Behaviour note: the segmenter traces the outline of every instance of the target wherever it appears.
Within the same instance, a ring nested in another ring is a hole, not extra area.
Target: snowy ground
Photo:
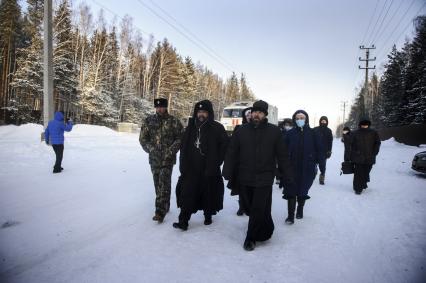
[[[0,282],[264,282],[422,282],[426,276],[426,179],[410,170],[410,163],[415,153],[426,149],[406,146],[391,141],[383,142],[377,165],[373,169],[369,188],[360,196],[353,194],[351,176],[339,176],[339,165],[342,159],[343,145],[335,139],[333,157],[329,160],[325,186],[319,186],[316,181],[310,192],[312,199],[308,201],[305,211],[305,218],[290,226],[283,224],[286,213],[286,205],[278,188],[274,188],[273,213],[276,229],[271,240],[258,246],[254,252],[245,252],[242,247],[248,218],[235,216],[238,201],[226,191],[224,210],[214,217],[212,226],[204,226],[201,212],[192,217],[188,232],[175,231],[171,224],[178,216],[173,193],[172,207],[163,224],[156,224],[151,220],[154,210],[154,190],[146,154],[142,151],[136,134],[123,134],[101,127],[78,125],[66,137],[63,174],[51,174],[54,157],[53,150],[40,141],[41,126],[31,125],[0,127],[0,226],[0,270]],[[175,185],[178,174],[176,167],[172,178]]]

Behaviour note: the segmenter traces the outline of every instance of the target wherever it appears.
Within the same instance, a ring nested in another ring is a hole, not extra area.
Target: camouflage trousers
[[[151,166],[151,169],[153,177],[156,195],[155,204],[156,209],[155,213],[164,216],[168,212],[170,207],[171,185],[171,177],[172,173],[173,165],[169,166],[163,167],[155,167]]]

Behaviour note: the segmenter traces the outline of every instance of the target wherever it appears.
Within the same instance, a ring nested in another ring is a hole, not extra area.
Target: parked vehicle
[[[412,169],[418,172],[425,173],[426,175],[426,151],[422,151],[424,152],[420,152],[415,155],[412,162]]]
[[[245,108],[252,107],[254,101],[238,101],[240,102],[235,102],[225,107],[223,111],[221,116],[220,123],[224,126],[226,131],[230,133],[234,130],[235,126],[242,124],[242,112]],[[272,105],[269,105],[268,110],[268,122],[273,124],[278,125],[278,108]]]

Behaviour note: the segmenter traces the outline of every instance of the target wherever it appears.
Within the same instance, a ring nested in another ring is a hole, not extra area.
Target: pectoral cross
[[[201,148],[200,147],[201,142],[200,141],[198,138],[195,143],[194,143],[197,149]]]

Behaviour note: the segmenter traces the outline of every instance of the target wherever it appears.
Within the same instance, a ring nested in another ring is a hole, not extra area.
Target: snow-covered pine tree
[[[70,105],[76,103],[77,75],[75,63],[73,59],[74,54],[73,45],[73,29],[71,21],[71,14],[70,5],[68,0],[62,0],[57,9],[53,21],[54,48],[53,59],[54,74],[55,102],[55,109],[58,110],[65,111],[68,117],[70,114],[71,109]]]
[[[42,41],[42,34],[41,36],[44,0],[27,0],[28,10],[24,23],[24,30],[29,38],[29,46],[26,48],[18,48],[17,68],[12,80],[11,85],[14,89],[14,93],[10,100],[9,105],[13,119],[18,123],[29,122],[41,122],[43,83]]]
[[[381,79],[380,90],[380,94],[383,112],[380,120],[382,120],[385,126],[390,127],[397,126],[401,124],[402,115],[400,106],[403,102],[403,98],[405,90],[404,79],[404,72],[405,64],[403,54],[397,50],[395,45],[394,45],[391,52],[388,56],[389,60],[385,67],[385,71]]]
[[[426,16],[420,16],[415,19],[415,36],[409,46],[409,64],[407,65],[406,82],[406,99],[407,103],[404,107],[405,117],[404,122],[409,123],[426,123]]]
[[[0,85],[0,120],[4,122],[7,120],[7,109],[11,95],[12,90],[10,84],[15,68],[16,55],[17,48],[22,48],[23,38],[21,9],[17,0],[11,0],[7,1],[1,1],[0,6]]]

